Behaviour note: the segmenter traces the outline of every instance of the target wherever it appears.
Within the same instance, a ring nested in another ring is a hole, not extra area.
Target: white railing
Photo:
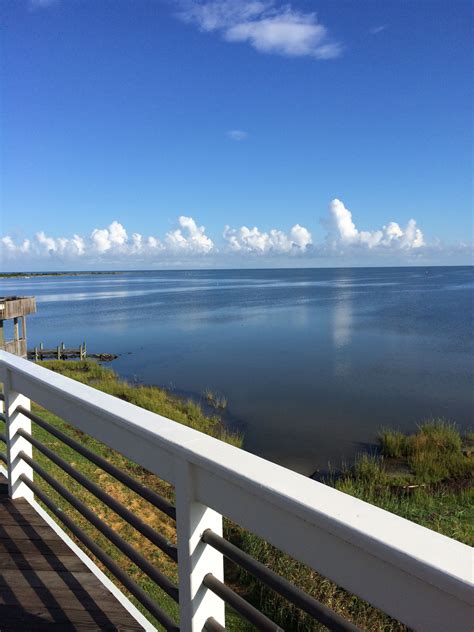
[[[415,630],[468,632],[473,624],[473,565],[472,548],[225,443],[7,353],[0,351],[0,380],[4,385],[8,444],[9,486],[12,497],[31,497],[31,490],[19,480],[20,475],[32,476],[31,468],[16,455],[22,450],[31,455],[30,444],[17,434],[20,428],[31,433],[30,421],[15,409],[20,404],[26,407],[31,399],[84,432],[96,438],[175,486],[176,497],[180,616],[181,629],[194,632],[202,629],[209,616],[225,625],[224,602],[202,584],[203,578],[208,572],[223,581],[223,560],[221,554],[201,541],[203,531],[209,528],[218,534],[222,534],[222,515],[227,517]]]

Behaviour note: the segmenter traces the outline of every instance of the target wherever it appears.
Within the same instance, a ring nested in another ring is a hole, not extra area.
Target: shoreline
[[[59,272],[0,272],[0,278],[21,278],[44,277],[53,277],[76,276],[87,276],[91,275],[95,276],[102,275],[118,275],[124,273],[121,271],[69,271],[71,272],[64,271]]]

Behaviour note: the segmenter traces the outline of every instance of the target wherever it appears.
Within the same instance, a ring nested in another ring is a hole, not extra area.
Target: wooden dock
[[[57,359],[59,360],[79,358],[81,360],[86,359],[87,355],[87,349],[85,341],[77,348],[66,348],[66,347],[63,341],[55,348],[49,349],[45,349],[42,342],[39,347],[34,346],[34,349],[28,350],[28,358],[37,361],[47,359]]]
[[[28,350],[27,355],[28,359],[36,361],[49,360],[47,359],[68,360],[75,359],[84,360],[87,358],[93,358],[105,362],[115,360],[118,356],[115,354],[104,353],[94,354],[88,354],[86,344],[84,341],[78,348],[67,348],[63,342],[55,348],[45,349],[42,342],[39,347],[36,346],[32,349]]]
[[[10,500],[7,495],[6,479],[0,475],[0,632],[85,631],[97,630],[130,632],[143,629],[138,623],[37,513],[25,499]]]

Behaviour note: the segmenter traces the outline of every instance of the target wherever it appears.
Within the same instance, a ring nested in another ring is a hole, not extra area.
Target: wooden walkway
[[[8,498],[5,478],[0,475],[0,632],[14,631],[29,632],[43,631],[104,630],[135,631],[143,629],[26,501],[21,499],[13,501]]]

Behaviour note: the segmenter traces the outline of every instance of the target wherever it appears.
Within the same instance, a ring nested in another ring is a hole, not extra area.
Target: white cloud
[[[123,226],[118,221],[113,221],[108,228],[102,229],[94,229],[91,234],[91,239],[95,250],[99,253],[104,253],[117,246],[119,247],[125,244],[128,238],[127,233]]]
[[[329,205],[330,216],[328,240],[334,248],[341,246],[359,246],[371,249],[379,247],[387,247],[403,249],[415,249],[424,246],[424,238],[414,219],[410,219],[404,231],[397,222],[390,222],[380,229],[372,231],[362,231],[358,230],[353,220],[351,211],[345,207],[344,203],[338,199],[333,199]]]
[[[27,254],[30,250],[31,243],[29,239],[24,239],[21,244],[15,244],[13,240],[10,236],[5,236],[0,239],[0,246],[1,244],[0,254],[2,250],[9,256],[14,256],[20,254]]]
[[[248,138],[248,133],[244,131],[240,130],[229,130],[226,134],[230,139],[236,141],[240,141],[244,140]]]
[[[379,26],[375,26],[369,29],[369,33],[373,35],[375,35],[382,32],[387,29],[387,25],[377,25]]]
[[[166,234],[166,242],[171,249],[177,251],[184,251],[194,253],[209,253],[214,247],[213,241],[205,235],[205,228],[197,226],[193,218],[184,216],[180,216],[178,220],[181,228]]]
[[[35,234],[35,240],[32,244],[29,240],[24,240],[23,245],[23,252],[27,252],[32,251],[38,254],[53,255],[53,254],[71,256],[82,256],[85,252],[85,242],[83,238],[75,234],[74,234],[72,238],[65,238],[63,237],[55,238],[47,236],[43,230]],[[24,250],[27,241],[28,242],[27,251]]]
[[[178,219],[178,226],[166,233],[162,239],[156,236],[127,231],[124,225],[115,220],[106,227],[95,227],[86,238],[74,233],[71,237],[53,237],[40,230],[32,239],[24,238],[16,240],[10,235],[0,236],[0,260],[11,269],[26,268],[48,269],[100,267],[107,265],[124,269],[142,264],[146,266],[202,266],[251,265],[268,265],[275,261],[280,265],[294,265],[303,260],[309,265],[329,264],[334,265],[369,265],[415,263],[440,263],[445,262],[461,264],[472,261],[472,244],[443,245],[435,240],[428,244],[413,218],[404,227],[395,221],[389,221],[379,229],[365,230],[358,228],[351,212],[341,200],[335,199],[330,202],[326,220],[327,234],[316,241],[308,228],[298,223],[286,231],[276,228],[266,231],[256,226],[225,227],[222,240],[216,243],[192,217],[182,215]]]
[[[268,232],[262,232],[256,227],[250,228],[243,226],[237,229],[226,226],[223,235],[229,247],[232,252],[241,252],[261,254],[271,253],[284,254],[290,254],[303,253],[312,242],[311,234],[307,229],[297,224],[291,229],[289,235],[278,229],[272,229]]]
[[[129,237],[125,228],[120,222],[114,221],[106,228],[94,228],[88,239],[75,234],[70,238],[62,237],[54,238],[46,235],[44,231],[39,231],[32,241],[25,239],[18,244],[8,235],[0,238],[0,256],[6,260],[17,260],[21,254],[28,254],[33,259],[55,258],[59,260],[85,258],[91,261],[104,260],[125,260],[133,257],[144,258],[160,255],[170,256],[180,253],[187,255],[206,254],[214,250],[214,243],[205,233],[204,227],[198,227],[193,218],[182,216],[178,220],[180,228],[169,232],[165,237],[165,244],[156,237],[152,236],[143,237],[140,233],[135,232]]]
[[[342,53],[342,45],[330,39],[326,27],[319,23],[315,12],[304,12],[293,9],[290,4],[281,5],[272,0],[259,1],[247,0],[209,0],[202,2],[198,0],[182,0],[178,16],[186,22],[195,23],[204,32],[218,31],[225,41],[234,42],[246,42],[260,52],[296,57],[306,56],[318,59],[329,59],[337,57]]]

